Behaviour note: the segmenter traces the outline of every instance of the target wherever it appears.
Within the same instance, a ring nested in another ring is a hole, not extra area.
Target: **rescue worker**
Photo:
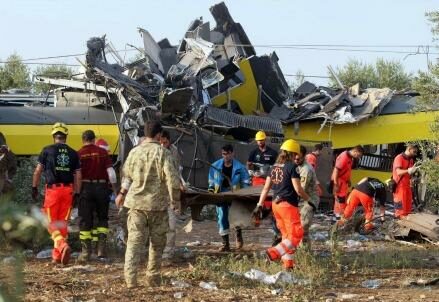
[[[309,230],[315,213],[318,208],[320,200],[318,193],[318,181],[314,170],[312,166],[305,161],[306,151],[307,153],[305,146],[300,146],[300,154],[295,155],[294,162],[298,167],[300,178],[300,182],[301,186],[306,193],[309,197],[308,202],[303,202],[300,213],[301,217],[301,221],[304,232],[304,236],[303,241],[308,241]]]
[[[51,133],[55,144],[44,147],[39,156],[37,165],[33,175],[32,186],[32,196],[35,201],[38,196],[38,187],[42,173],[44,173],[46,184],[43,211],[47,216],[49,222],[48,231],[54,243],[54,248],[52,251],[52,261],[55,263],[61,263],[65,265],[69,262],[71,250],[67,242],[67,223],[69,219],[74,195],[76,199],[81,189],[81,174],[79,158],[77,152],[66,144],[68,129],[64,123],[58,122],[53,125]]]
[[[344,151],[339,155],[337,156],[334,168],[332,174],[331,179],[333,183],[334,207],[334,213],[337,221],[339,220],[344,211],[346,207],[346,202],[347,196],[349,192],[351,173],[354,159],[359,160],[363,154],[364,150],[362,146],[358,145],[348,150]]]
[[[129,208],[128,217],[128,236],[124,270],[125,280],[128,288],[137,287],[137,272],[140,259],[144,257],[144,247],[149,240],[149,249],[147,275],[147,286],[158,286],[160,282],[160,270],[162,255],[166,242],[166,234],[169,228],[167,207],[169,202],[174,210],[179,211],[177,207],[180,201],[180,185],[178,173],[172,161],[171,154],[168,150],[160,146],[159,140],[163,129],[160,123],[156,121],[150,121],[145,124],[145,134],[146,138],[142,143],[131,150],[123,167],[123,178],[120,191],[116,199],[116,203],[118,207],[124,206]]]
[[[305,159],[308,164],[311,165],[315,172],[316,170],[317,172],[318,163],[318,159],[320,156],[323,149],[323,146],[320,144],[315,144],[314,146],[314,150],[310,153],[306,155]]]
[[[251,152],[248,157],[247,166],[250,176],[252,176],[252,186],[263,186],[268,173],[271,167],[275,162],[278,155],[278,152],[266,145],[266,135],[264,131],[258,131],[255,136],[255,140],[258,146],[258,147]],[[277,229],[275,220],[272,215],[272,230],[274,235],[272,243],[273,246],[278,244],[281,240],[281,235],[279,230]],[[265,207],[271,211],[271,199],[266,201]]]
[[[273,189],[273,200],[272,207],[273,213],[276,219],[277,226],[280,230],[282,235],[282,240],[278,245],[269,248],[266,252],[268,257],[271,261],[282,260],[283,265],[286,269],[290,269],[294,267],[294,259],[293,254],[303,238],[303,230],[298,206],[299,202],[299,195],[306,203],[310,202],[310,197],[302,188],[300,182],[300,177],[297,164],[294,163],[295,156],[300,153],[300,147],[298,143],[291,139],[287,139],[281,146],[279,155],[276,162],[267,178],[255,211],[261,211],[264,202],[270,190]]]
[[[7,145],[1,145],[0,148],[0,197],[4,193],[12,188],[12,179],[16,173],[17,169],[17,163],[16,158],[14,154]]]
[[[266,144],[266,135],[264,131],[258,131],[255,136],[255,140],[258,146],[257,148],[252,151],[249,155],[247,163],[247,167],[252,177],[252,186],[263,186],[269,169],[275,162],[278,155],[276,151],[267,145]],[[264,168],[268,170],[264,172]]]
[[[412,201],[411,176],[417,171],[418,167],[414,166],[414,159],[418,152],[418,147],[413,144],[408,144],[404,152],[396,156],[393,162],[392,177],[396,184],[393,194],[394,205],[395,211],[395,217],[400,218],[404,217],[411,213],[412,209]]]
[[[114,192],[116,193],[116,187],[117,179],[115,171],[113,168],[111,159],[106,151],[95,144],[96,134],[91,130],[85,130],[82,135],[83,146],[78,152],[81,164],[82,183],[78,209],[80,232],[80,237],[82,250],[78,260],[84,262],[89,260],[92,253],[92,230],[95,225],[98,239],[97,246],[97,254],[98,258],[107,258],[106,244],[108,231],[108,216],[110,197],[109,183],[111,183]]]
[[[176,222],[177,218],[175,213],[170,206],[168,208],[169,224],[169,230],[167,234],[167,240],[165,249],[163,254],[163,258],[172,258],[174,254],[175,250],[176,234]],[[176,146],[171,144],[170,138],[170,134],[167,130],[162,131],[160,140],[161,146],[169,150],[172,157],[172,161],[174,165],[176,170],[180,173],[181,168],[180,163],[180,155],[178,150]],[[183,185],[180,180],[180,190],[185,191]]]
[[[354,212],[360,203],[363,207],[364,211],[365,221],[364,227],[366,231],[370,231],[374,228],[374,224],[372,222],[374,218],[374,202],[375,200],[379,201],[380,207],[384,208],[386,201],[387,197],[387,193],[385,184],[376,178],[372,178],[366,177],[359,181],[350,194],[347,200],[347,205],[342,217],[337,223],[338,227],[344,225],[352,216]]]
[[[217,193],[238,190],[236,189],[248,187],[250,184],[250,177],[246,168],[243,164],[234,158],[234,154],[233,145],[227,144],[222,147],[222,158],[213,163],[209,169],[208,182],[208,190],[213,193]],[[225,252],[230,251],[229,234],[229,229],[230,225],[228,216],[230,204],[226,203],[223,203],[216,206],[217,218],[219,233],[222,238],[222,245],[219,250],[220,251]],[[243,243],[242,230],[238,227],[236,227],[236,248],[241,250]]]

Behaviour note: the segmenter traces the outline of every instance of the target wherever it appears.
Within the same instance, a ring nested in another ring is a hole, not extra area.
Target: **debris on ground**
[[[177,280],[173,280],[175,279],[171,280],[171,284],[173,287],[180,288],[187,288],[192,286],[188,283],[183,281]]]
[[[366,288],[372,289],[376,289],[380,287],[381,283],[382,282],[378,279],[374,279],[372,280],[366,280],[362,282],[362,286]]]
[[[66,272],[75,271],[92,272],[96,270],[96,267],[89,265],[74,265],[68,267],[62,268],[59,269]]]
[[[48,259],[52,257],[52,249],[45,249],[47,250],[43,250],[38,253],[37,252],[36,258],[39,259]]]
[[[199,284],[200,287],[210,291],[214,291],[218,290],[217,286],[216,286],[215,282],[207,282],[201,281]]]
[[[439,276],[438,278],[428,279],[430,280],[423,279],[419,279],[414,281],[412,280],[408,280],[403,283],[403,285],[408,286],[424,286],[422,287],[428,286],[435,285],[439,284]]]
[[[270,275],[264,272],[260,271],[256,269],[252,269],[249,271],[244,273],[243,276],[248,279],[253,280],[257,280],[265,284],[271,285],[276,284],[284,283],[287,284],[299,284],[304,285],[309,283],[308,281],[297,278],[291,274],[287,272],[279,272],[273,275]]]

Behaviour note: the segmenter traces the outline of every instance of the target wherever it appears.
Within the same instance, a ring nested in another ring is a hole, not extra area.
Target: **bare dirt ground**
[[[26,259],[24,265],[24,301],[162,301],[311,301],[439,301],[439,283],[431,285],[410,285],[410,282],[435,279],[439,277],[439,248],[429,244],[419,244],[418,247],[401,245],[383,240],[367,240],[363,237],[354,237],[350,243],[341,237],[338,249],[331,249],[328,241],[322,238],[312,243],[312,251],[299,250],[297,257],[297,268],[290,273],[303,280],[311,280],[307,285],[288,285],[284,284],[268,285],[238,276],[252,268],[272,273],[283,270],[279,264],[268,264],[259,255],[271,242],[268,221],[259,228],[244,231],[245,247],[242,251],[234,251],[230,254],[216,252],[220,239],[217,233],[216,222],[208,220],[194,224],[192,233],[185,233],[182,229],[178,233],[179,256],[172,261],[163,263],[163,275],[162,286],[155,288],[141,287],[134,289],[126,289],[123,277],[123,252],[113,252],[109,262],[105,263],[94,260],[84,267],[76,263],[74,258],[67,267],[55,266],[50,263],[50,259],[37,259],[33,256]],[[17,266],[13,264],[1,264],[0,283],[8,283]],[[215,282],[218,290],[208,290],[200,287],[200,281]],[[378,289],[367,288],[362,285],[366,280],[378,280]],[[313,232],[323,234],[324,221],[322,217]],[[186,282],[190,287],[179,288],[171,284],[177,280]],[[140,283],[144,273],[145,265],[140,268]],[[198,241],[195,246],[185,246]]]

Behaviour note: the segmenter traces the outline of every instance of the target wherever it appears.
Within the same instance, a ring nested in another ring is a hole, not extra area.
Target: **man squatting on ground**
[[[107,256],[106,245],[108,230],[108,215],[111,191],[109,187],[109,182],[111,183],[114,193],[116,193],[116,187],[117,179],[116,174],[113,168],[111,159],[107,151],[95,144],[95,133],[91,130],[86,130],[82,135],[83,146],[78,152],[81,164],[82,182],[78,208],[80,232],[80,237],[82,250],[78,261],[85,262],[89,260],[92,253],[92,230],[95,225],[98,239],[97,248],[97,257],[104,258]],[[98,220],[94,223],[94,219]]]
[[[213,163],[209,169],[208,182],[208,190],[213,193],[225,192],[247,187],[250,185],[250,177],[246,168],[244,165],[234,158],[233,146],[229,144],[222,146],[222,158]],[[219,251],[230,251],[229,234],[229,220],[228,216],[230,205],[229,203],[223,203],[216,206],[219,234],[221,235],[223,243]],[[243,244],[242,230],[238,227],[236,229],[236,245],[237,249],[242,248]]]
[[[48,231],[54,243],[54,248],[52,251],[52,261],[55,263],[61,263],[65,265],[69,262],[71,250],[67,242],[67,223],[69,219],[73,200],[73,195],[78,196],[81,189],[81,174],[79,157],[76,151],[69,147],[66,143],[68,132],[67,126],[63,123],[58,122],[53,125],[51,133],[55,144],[44,147],[38,158],[38,163],[33,175],[32,188],[32,198],[37,201],[38,195],[38,186],[43,172],[46,180],[44,203],[42,211],[47,215],[49,224]]]
[[[130,151],[123,168],[123,178],[120,191],[116,199],[116,203],[120,208],[123,204],[129,209],[127,225],[128,229],[128,236],[124,270],[125,280],[128,288],[137,287],[137,272],[140,259],[144,257],[144,247],[149,239],[149,249],[147,273],[147,286],[156,286],[160,285],[160,270],[162,255],[166,242],[166,234],[169,228],[168,213],[169,200],[174,210],[181,211],[174,207],[180,203],[180,185],[179,176],[171,157],[170,151],[160,146],[160,139],[163,128],[158,121],[150,121],[145,124],[145,131],[146,139]]]
[[[386,185],[379,180],[374,178],[365,177],[357,184],[349,195],[347,202],[347,206],[342,217],[337,223],[338,226],[343,226],[351,218],[355,211],[357,207],[361,204],[364,210],[365,222],[364,227],[366,231],[371,231],[374,227],[373,221],[374,217],[374,201],[378,199],[382,215],[382,220],[384,217],[385,205],[387,196]]]
[[[299,195],[307,204],[310,198],[301,186],[298,167],[293,161],[296,155],[300,153],[300,146],[296,141],[289,139],[282,144],[280,149],[281,151],[276,162],[267,178],[257,206],[255,212],[261,211],[261,209],[270,189],[273,189],[273,198],[272,209],[276,220],[277,226],[281,232],[282,236],[282,241],[274,247],[269,248],[266,252],[271,261],[282,260],[284,267],[290,269],[294,267],[294,259],[293,254],[303,238],[303,230],[298,206],[299,200]]]

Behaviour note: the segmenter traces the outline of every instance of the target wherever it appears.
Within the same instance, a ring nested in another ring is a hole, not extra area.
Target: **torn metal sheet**
[[[434,241],[439,241],[439,215],[435,215],[426,213],[413,213],[415,214],[410,214],[406,217],[404,219],[396,220],[395,223],[398,228],[395,229],[394,234],[395,237],[405,237],[409,236],[410,232],[418,233]]]

